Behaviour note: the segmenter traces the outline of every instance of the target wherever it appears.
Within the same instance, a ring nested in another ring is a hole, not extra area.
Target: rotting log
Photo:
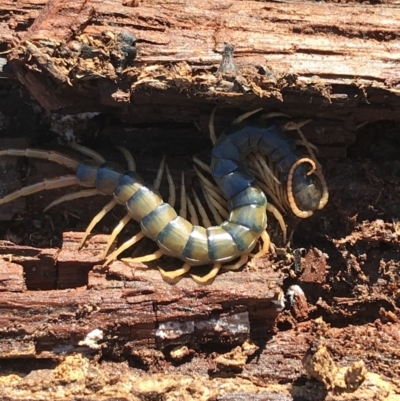
[[[129,145],[139,156],[139,172],[152,181],[159,158],[165,153],[173,155],[170,161],[176,178],[195,152],[211,149],[207,135],[209,114],[217,103],[217,133],[241,112],[260,107],[289,114],[296,120],[313,120],[302,129],[309,140],[318,145],[331,195],[330,204],[314,217],[297,225],[289,253],[282,250],[262,261],[258,270],[221,274],[211,287],[198,287],[186,278],[172,288],[161,280],[156,269],[128,268],[117,261],[107,270],[101,267],[101,251],[108,236],[94,235],[85,248],[78,252],[78,238],[92,216],[105,204],[104,198],[61,205],[48,215],[39,213],[56,195],[45,193],[1,207],[0,246],[0,373],[0,388],[13,400],[16,388],[30,400],[35,395],[50,398],[47,392],[52,382],[72,394],[98,398],[153,399],[186,395],[184,399],[198,399],[210,387],[209,400],[249,399],[249,394],[260,393],[253,399],[372,399],[377,387],[383,398],[396,399],[399,389],[399,225],[399,105],[398,32],[400,9],[396,4],[277,3],[221,0],[197,2],[151,1],[5,1],[1,5],[0,39],[1,113],[0,149],[39,144],[54,148],[48,141],[68,132],[92,145],[110,160],[116,160],[110,145]],[[1,194],[50,177],[49,162],[8,158],[0,160]],[[119,48],[118,34],[126,32],[136,35],[136,58],[122,67],[112,60]],[[235,46],[234,60],[239,72],[218,74],[225,42]],[[72,124],[61,116],[94,111]],[[117,220],[114,215],[96,231],[110,231]],[[291,286],[285,311],[278,313],[282,295]],[[65,174],[65,169],[51,165],[51,176]],[[56,369],[47,371],[48,358],[60,363]],[[332,327],[315,324],[321,315]],[[16,378],[8,372],[29,373],[25,378]],[[352,366],[347,376],[339,368]],[[322,384],[306,380],[304,372]],[[105,362],[100,367],[96,360],[100,355]],[[334,362],[324,352],[327,345]],[[223,396],[217,386],[226,388]]]
[[[384,118],[397,121],[399,71],[397,60],[399,52],[398,33],[400,8],[384,4],[356,4],[244,1],[227,2],[223,0],[204,1],[196,3],[154,0],[131,2],[80,0],[40,2],[6,0],[0,7],[5,17],[0,26],[0,40],[3,50],[10,50],[3,74],[15,77],[26,86],[33,97],[47,110],[73,114],[88,111],[107,112],[122,118],[130,123],[175,121],[197,123],[205,129],[204,115],[217,101],[223,109],[239,108],[246,110],[259,107],[276,108],[296,117],[332,120],[336,129],[345,136],[359,124]],[[120,71],[112,60],[116,38],[121,31],[136,35],[137,57]],[[235,46],[235,60],[240,72],[235,76],[227,78],[216,74],[225,42]],[[92,50],[90,54],[80,52],[83,45]],[[324,134],[319,131],[320,144],[324,142]],[[349,143],[341,138],[340,143]]]
[[[94,236],[84,252],[76,252],[81,236],[74,233],[65,233],[62,250],[56,253],[50,250],[14,245],[8,242],[0,241],[0,281],[1,285],[0,306],[1,345],[0,358],[21,357],[49,358],[82,350],[78,344],[89,333],[96,329],[104,332],[104,337],[121,346],[157,348],[162,349],[170,345],[189,344],[196,346],[203,344],[224,344],[230,346],[243,343],[250,335],[255,339],[267,337],[272,331],[278,314],[284,306],[282,290],[282,273],[264,269],[263,274],[246,272],[225,274],[211,286],[199,286],[187,277],[174,286],[163,282],[157,270],[145,271],[144,266],[128,267],[120,262],[115,262],[107,269],[100,265],[102,251],[107,239],[104,235]],[[52,290],[47,289],[51,283],[45,281],[48,277],[56,287]],[[45,288],[38,288],[39,283]]]

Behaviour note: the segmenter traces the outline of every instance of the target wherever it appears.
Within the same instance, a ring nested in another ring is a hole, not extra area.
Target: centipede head
[[[293,183],[292,181],[293,194],[296,204],[298,208],[304,211],[312,211],[316,210],[320,208],[320,204],[323,194],[320,181],[315,174],[307,175],[310,170],[310,166],[306,164],[303,164],[297,167],[293,175]]]

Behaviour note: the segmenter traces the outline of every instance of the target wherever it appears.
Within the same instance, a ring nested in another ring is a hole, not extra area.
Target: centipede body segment
[[[182,268],[172,273],[162,272],[165,278],[175,278],[189,271],[192,266],[214,264],[208,276],[202,278],[193,276],[196,281],[204,283],[213,278],[225,263],[240,259],[235,263],[223,267],[234,270],[242,266],[264,232],[267,224],[267,199],[263,191],[258,185],[253,172],[244,162],[245,156],[251,152],[265,154],[286,182],[290,182],[290,202],[295,203],[298,209],[310,215],[315,210],[323,207],[327,199],[318,178],[306,163],[299,162],[303,156],[296,148],[294,140],[288,136],[277,126],[267,121],[255,119],[251,123],[240,121],[228,128],[216,141],[212,150],[210,170],[220,192],[227,201],[227,219],[217,226],[205,227],[195,224],[178,215],[172,204],[175,200],[174,194],[169,198],[170,203],[164,202],[157,189],[145,183],[135,170],[135,165],[128,152],[123,152],[128,161],[129,171],[125,171],[120,165],[106,161],[100,154],[75,144],[75,148],[88,156],[92,159],[80,162],[71,157],[55,152],[28,149],[24,150],[16,150],[12,149],[0,151],[0,156],[27,156],[51,160],[75,170],[76,174],[45,181],[19,190],[0,199],[0,205],[45,189],[50,189],[78,184],[86,189],[73,194],[69,194],[52,203],[50,206],[72,199],[99,194],[111,196],[111,200],[92,221],[85,233],[83,242],[96,223],[118,203],[126,208],[126,215],[113,231],[106,252],[114,239],[131,218],[140,224],[141,232],[132,238],[107,257],[105,264],[110,263],[123,251],[145,236],[155,241],[159,248],[154,254],[139,258],[124,260],[145,262],[156,259],[163,255],[168,255],[181,260],[185,263]],[[216,209],[221,202],[213,198]]]

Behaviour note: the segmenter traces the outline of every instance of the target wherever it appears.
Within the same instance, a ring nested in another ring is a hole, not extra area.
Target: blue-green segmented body
[[[94,188],[95,192],[113,196],[116,202],[125,206],[130,217],[140,223],[143,234],[156,242],[163,253],[182,260],[191,266],[230,261],[240,256],[251,252],[267,224],[266,208],[267,202],[265,194],[257,187],[254,175],[244,164],[243,159],[249,152],[259,152],[265,154],[277,167],[284,180],[291,173],[294,200],[304,210],[313,210],[317,209],[322,196],[313,176],[308,176],[308,167],[301,165],[290,173],[292,165],[303,156],[296,149],[295,143],[275,125],[257,121],[252,123],[242,123],[233,125],[220,136],[212,151],[211,172],[218,186],[228,200],[229,218],[220,225],[207,228],[195,225],[177,215],[173,207],[163,201],[159,193],[144,182],[136,172],[132,171],[125,172],[122,167],[114,163],[104,162],[101,156],[81,163],[60,153],[32,149],[0,151],[0,156],[8,155],[44,158],[58,162],[76,170],[76,176],[66,176],[21,189],[1,199],[0,204],[8,202],[21,196],[25,196],[43,189],[49,189],[76,184],[90,188]],[[79,195],[68,199],[78,198]]]
[[[265,195],[255,184],[255,177],[243,162],[243,157],[251,151],[264,153],[277,165],[283,176],[288,174],[291,166],[301,155],[295,148],[295,142],[288,137],[275,125],[255,123],[251,125],[243,123],[232,127],[219,137],[212,151],[211,172],[217,184],[228,200],[229,218],[219,226],[206,228],[194,225],[178,215],[170,205],[164,202],[158,192],[153,190],[151,186],[146,185],[137,173],[133,172],[122,173],[121,167],[108,163],[95,167],[95,162],[84,162],[78,167],[77,176],[82,186],[95,186],[105,194],[112,194],[118,203],[126,205],[128,214],[135,220],[139,222],[143,233],[157,243],[164,254],[180,259],[192,265],[201,265],[219,262],[228,262],[243,254],[251,252],[261,234],[265,230],[267,222],[266,209],[267,200]],[[301,165],[295,172],[295,176],[293,180],[295,197],[301,207],[311,210],[316,209],[319,203],[320,193],[312,179],[306,175],[307,171]]]

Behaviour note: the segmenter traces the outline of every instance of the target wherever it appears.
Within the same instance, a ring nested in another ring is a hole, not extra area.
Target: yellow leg
[[[73,149],[87,156],[92,158],[92,159],[101,163],[107,162],[106,161],[106,159],[101,155],[97,152],[85,146],[81,145],[78,144],[74,142],[70,142],[68,145]]]
[[[127,162],[129,171],[136,171],[136,164],[134,159],[131,153],[126,148],[121,146],[117,146],[116,148],[121,151],[121,152],[124,156]]]
[[[270,237],[266,230],[261,234],[261,236],[260,238],[262,239],[263,243],[261,250],[257,253],[253,255],[249,255],[255,258],[259,258],[267,254],[268,254],[270,247]]]
[[[131,217],[127,213],[124,217],[118,224],[114,229],[107,243],[106,247],[104,251],[103,257],[106,258],[108,251],[115,239],[122,230],[131,219]]]
[[[83,246],[87,237],[91,232],[94,227],[110,210],[117,205],[117,201],[113,200],[108,203],[108,204],[104,206],[102,210],[94,217],[89,225],[86,230],[80,244],[79,249]]]
[[[0,199],[0,205],[5,204],[21,197],[23,197],[45,190],[49,190],[69,186],[80,184],[78,178],[74,175],[67,175],[51,179],[45,179],[44,181],[28,186],[22,188],[5,196],[4,198]]]
[[[207,275],[203,276],[199,276],[192,274],[191,275],[192,279],[198,284],[204,285],[211,284],[215,278],[221,268],[222,264],[218,262],[214,264],[212,269],[211,270]]]
[[[161,183],[162,178],[164,171],[166,156],[164,155],[160,163],[158,171],[155,179],[153,185],[156,190],[159,190]]]
[[[213,145],[216,143],[216,137],[214,125],[215,111],[216,113],[217,105],[213,110],[210,116],[209,123],[209,129],[210,139]]]
[[[240,268],[246,264],[249,258],[249,254],[243,254],[237,262],[233,264],[229,265],[223,265],[222,268],[223,270],[232,271],[238,270]]]
[[[189,212],[190,216],[190,221],[192,224],[193,225],[199,225],[199,220],[197,215],[196,210],[192,202],[186,193],[186,198]]]
[[[287,229],[282,215],[277,208],[270,203],[267,203],[267,205],[266,210],[271,213],[275,217],[279,224],[281,228],[283,236],[283,243],[286,244],[287,236]]]
[[[180,203],[180,207],[179,216],[185,219],[187,218],[187,200],[186,191],[185,180],[184,171],[182,171],[181,178],[181,186]]]
[[[192,161],[200,167],[202,168],[202,170],[210,174],[211,174],[211,170],[210,166],[205,163],[198,158],[197,156],[193,156]]]
[[[232,125],[238,124],[246,119],[252,115],[255,114],[263,109],[264,108],[260,108],[253,110],[249,112],[245,113],[241,115],[235,119],[233,120]]]
[[[141,257],[133,258],[126,258],[120,259],[124,262],[129,263],[142,263],[152,261],[158,259],[165,254],[159,249],[160,250],[158,250],[152,254],[149,254]]]
[[[211,227],[211,223],[206,212],[197,195],[193,188],[192,190],[193,196],[198,210],[200,215],[202,219],[203,226],[206,228]]]
[[[187,263],[185,263],[181,268],[176,270],[170,271],[166,271],[160,267],[158,267],[159,270],[163,279],[168,282],[168,281],[176,279],[183,276],[185,274],[190,270],[192,266]]]
[[[48,205],[43,211],[45,212],[51,208],[57,205],[66,201],[68,201],[81,198],[94,196],[100,194],[102,194],[96,189],[88,189],[86,190],[82,190],[78,192],[69,194],[67,194],[57,199]]]
[[[169,187],[169,194],[168,203],[173,207],[175,206],[176,198],[176,189],[168,164],[165,165],[166,171],[167,179]]]
[[[217,224],[221,224],[223,221],[228,219],[229,215],[228,211],[222,206],[227,204],[226,200],[225,199],[222,203],[214,196],[215,192],[214,192],[208,188],[203,184],[201,184],[203,191],[205,199],[208,201],[208,205],[214,216],[217,215],[220,217],[216,220]],[[221,221],[220,223],[217,221]]]
[[[143,238],[144,238],[144,233],[140,232],[134,236],[124,243],[118,248],[108,256],[103,266],[106,266],[118,257],[118,255],[139,241]]]

